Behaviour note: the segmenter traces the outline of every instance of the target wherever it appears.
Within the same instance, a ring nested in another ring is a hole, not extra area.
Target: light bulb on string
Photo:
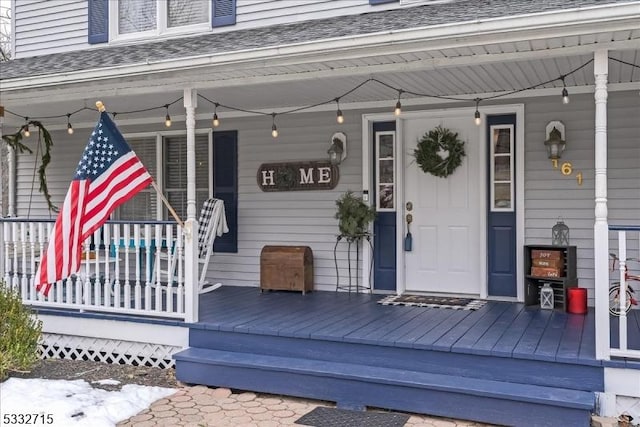
[[[566,88],[565,78],[563,75],[561,78],[563,84],[562,95],[562,100],[563,104],[569,104],[570,100],[569,96],[568,91]]]
[[[278,132],[277,127],[275,121],[276,113],[272,113],[272,131],[271,133],[273,138],[277,138],[278,136]]]
[[[26,137],[30,137],[29,122],[29,118],[27,117],[25,117],[25,124],[23,127],[23,135]]]
[[[67,132],[70,136],[71,135],[74,133],[74,130],[70,122],[70,118],[71,114],[67,114]]]
[[[479,106],[480,98],[476,98],[476,109],[474,115],[474,122],[476,126],[480,126],[482,122],[481,117],[481,115],[478,108]]]
[[[215,102],[214,107],[214,112],[213,117],[212,124],[214,128],[219,126],[220,124],[220,122],[217,113],[217,108],[219,104]]]
[[[169,114],[168,107],[169,109],[169,104],[166,104],[165,107],[166,111],[165,124],[166,128],[171,127],[172,123],[171,118]]]
[[[399,91],[398,89],[398,98],[397,103],[396,103],[394,112],[395,116],[399,116],[401,114],[402,110],[400,99],[403,91],[401,88]]]
[[[344,117],[339,105],[339,98],[336,98],[337,110],[337,123],[339,124],[343,124],[344,122]]]

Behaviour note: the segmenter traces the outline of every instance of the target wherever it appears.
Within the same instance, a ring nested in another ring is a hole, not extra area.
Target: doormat
[[[410,419],[409,415],[390,412],[377,412],[357,411],[325,407],[317,407],[297,420],[296,419],[295,424],[319,427],[402,427]]]
[[[444,308],[462,310],[476,310],[482,307],[486,304],[487,301],[468,298],[443,297],[415,295],[390,295],[379,300],[378,303],[382,305],[399,305],[438,308]]]

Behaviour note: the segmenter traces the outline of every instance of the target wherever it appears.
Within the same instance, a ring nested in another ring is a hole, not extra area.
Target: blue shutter
[[[236,0],[212,0],[212,27],[216,27],[232,25],[236,24]]]
[[[108,6],[108,0],[88,0],[88,43],[95,44],[108,42]]]
[[[388,3],[398,2],[400,0],[369,0],[369,4],[372,5],[374,5]]]
[[[225,205],[225,209],[229,232],[215,238],[213,252],[237,252],[238,219],[237,200],[238,202],[237,143],[237,131],[222,131],[213,133],[213,161],[214,189],[213,193],[215,197],[223,200]]]

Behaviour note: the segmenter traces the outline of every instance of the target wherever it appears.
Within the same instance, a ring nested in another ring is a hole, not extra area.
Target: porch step
[[[466,377],[340,362],[237,352],[192,347],[174,355],[177,379],[184,382],[210,385],[334,401],[341,407],[355,408],[374,407],[474,420],[484,422],[517,426],[555,426],[560,425],[587,426],[595,403],[595,396],[592,392]]]
[[[384,342],[377,343],[358,343],[332,340],[319,338],[309,339],[259,334],[209,330],[191,328],[189,342],[191,347],[239,353],[254,353],[275,356],[331,362],[348,362],[354,365],[399,369],[410,366],[413,371],[437,374],[534,385],[586,391],[604,391],[604,378],[602,366],[591,366],[554,360],[533,360],[515,356],[507,358],[503,355],[477,354],[431,349],[397,347]]]

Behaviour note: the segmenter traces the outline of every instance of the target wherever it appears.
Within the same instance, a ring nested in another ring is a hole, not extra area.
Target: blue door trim
[[[396,291],[396,211],[393,212],[378,212],[373,225],[374,232],[373,267],[373,288],[377,290],[385,290]],[[373,123],[373,131],[371,144],[373,156],[375,161],[375,141],[377,132],[396,131],[396,124],[394,120],[390,122],[379,122]],[[374,201],[377,200],[378,194],[375,182],[373,182],[371,195]],[[376,165],[374,160],[372,171],[372,177],[376,176]]]
[[[517,261],[516,204],[516,195],[518,190],[515,179],[517,171],[513,170],[513,210],[508,212],[493,212],[491,208],[493,201],[491,197],[491,178],[488,172],[487,193],[487,204],[488,208],[487,215],[487,268],[488,296],[517,297]],[[487,152],[491,154],[491,147],[492,141],[490,131],[491,125],[513,125],[513,134],[514,142],[512,148],[513,167],[515,168],[516,150],[516,114],[487,116],[487,139],[489,146]],[[491,170],[492,155],[488,154],[487,170]]]

